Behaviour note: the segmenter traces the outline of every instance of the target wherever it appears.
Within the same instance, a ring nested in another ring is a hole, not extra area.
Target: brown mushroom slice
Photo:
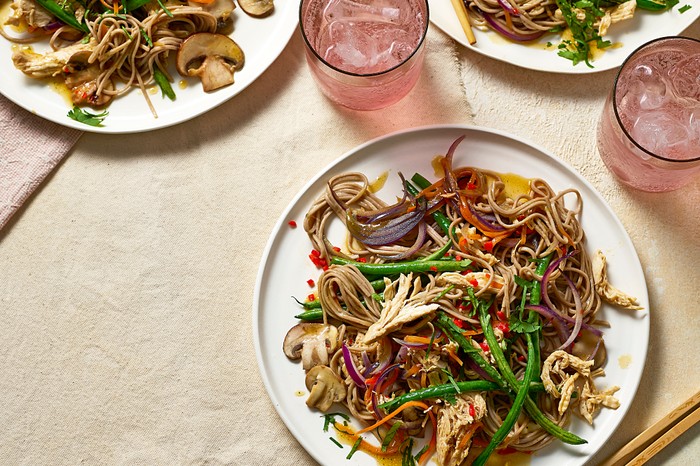
[[[230,37],[220,34],[201,32],[192,35],[182,42],[177,55],[176,66],[179,73],[183,76],[198,76],[202,82],[204,91],[209,92],[234,83],[234,71],[241,69],[244,63],[244,54],[241,49]]]
[[[274,7],[274,0],[238,0],[238,2],[243,11],[252,16],[259,17],[267,16],[273,11]]]
[[[311,391],[306,402],[307,406],[316,408],[323,412],[328,411],[333,403],[345,399],[347,393],[345,386],[339,377],[333,371],[330,367],[322,365],[313,367],[307,374],[305,380],[306,388]]]
[[[335,326],[318,323],[300,323],[290,329],[284,339],[283,348],[285,355],[289,358],[295,360],[301,358],[303,368],[307,371],[316,366],[323,365],[327,365],[329,360],[329,354],[336,350],[338,342],[338,331]]]
[[[189,6],[198,7],[216,17],[219,22],[226,22],[236,7],[233,0],[214,0],[208,4],[197,2],[191,0],[187,2]]]

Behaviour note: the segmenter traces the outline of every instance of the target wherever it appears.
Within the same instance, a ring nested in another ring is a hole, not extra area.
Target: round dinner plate
[[[462,135],[467,136],[455,152],[454,167],[469,165],[506,173],[515,173],[527,178],[542,177],[557,191],[569,188],[578,189],[585,204],[581,221],[587,235],[586,247],[590,253],[600,248],[607,257],[610,283],[638,298],[645,310],[632,312],[617,309],[605,304],[601,310],[601,318],[610,322],[612,328],[604,330],[608,358],[606,376],[596,380],[599,389],[614,385],[621,387],[617,395],[621,405],[617,410],[604,409],[596,416],[592,427],[577,418],[569,428],[589,442],[584,445],[575,447],[556,442],[532,456],[531,465],[575,466],[584,464],[610,437],[632,404],[645,364],[649,334],[648,294],[642,269],[634,247],[620,222],[607,204],[591,185],[569,166],[541,148],[502,132],[475,127],[451,125],[416,128],[396,133],[370,141],[348,152],[318,174],[300,191],[276,223],[262,257],[254,293],[253,317],[254,339],[259,366],[266,388],[275,408],[290,431],[307,451],[321,464],[344,464],[350,446],[341,449],[328,439],[334,432],[323,432],[323,420],[318,411],[311,410],[304,404],[308,393],[304,384],[304,372],[300,363],[287,360],[282,350],[282,343],[287,331],[298,322],[293,316],[301,311],[293,296],[302,301],[312,291],[307,282],[308,278],[316,280],[320,272],[308,258],[312,246],[302,227],[304,216],[311,204],[323,191],[327,180],[338,173],[356,171],[364,172],[370,181],[388,173],[386,184],[377,194],[388,202],[393,202],[401,191],[398,171],[410,178],[416,171],[434,179],[431,162],[436,155],[445,153],[452,142]],[[376,466],[376,459],[358,451],[352,458],[352,465]],[[343,227],[329,233],[339,245]],[[293,228],[288,224],[292,219],[300,226]]]
[[[113,100],[107,108],[109,113],[103,123],[104,127],[95,127],[80,123],[67,117],[67,113],[72,107],[69,99],[56,91],[44,81],[27,77],[12,65],[12,44],[0,36],[0,63],[4,71],[0,84],[0,93],[20,106],[42,117],[62,125],[86,131],[102,133],[132,133],[149,131],[170,126],[187,121],[204,113],[227,101],[241,92],[263,73],[283,51],[298,23],[298,1],[276,0],[274,12],[269,17],[259,18],[248,16],[238,5],[233,12],[234,28],[231,36],[245,53],[245,65],[234,76],[235,82],[231,85],[206,94],[198,78],[183,78],[175,71],[174,62],[171,67],[171,73],[175,81],[173,88],[177,96],[175,102],[161,97],[160,89],[148,93],[159,117],[154,118],[140,89],[133,89],[127,94]],[[7,15],[7,0],[3,0],[0,18],[3,22]],[[37,43],[32,45],[35,51],[40,52],[47,49],[47,44]],[[188,84],[184,87],[177,84],[183,80]]]
[[[630,53],[645,42],[660,37],[680,34],[696,20],[700,17],[700,0],[683,0],[671,10],[656,14],[638,8],[633,18],[612,25],[604,38],[611,41],[614,45],[592,61],[593,68],[588,67],[585,63],[579,63],[575,67],[571,61],[557,55],[557,46],[560,41],[560,34],[547,34],[532,43],[521,44],[504,38],[494,31],[483,31],[473,28],[477,42],[470,46],[449,0],[429,0],[431,22],[462,45],[480,54],[524,68],[540,71],[570,74],[583,74],[599,72],[619,67]],[[692,7],[681,14],[678,9],[687,4]],[[551,42],[554,46],[546,47],[547,42]]]

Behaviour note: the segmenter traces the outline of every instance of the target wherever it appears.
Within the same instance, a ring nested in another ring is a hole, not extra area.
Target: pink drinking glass
[[[322,91],[329,99],[343,106],[358,110],[375,110],[394,104],[406,95],[416,84],[423,66],[429,13],[427,0],[379,0],[370,2],[359,0],[302,0],[300,6],[300,29],[306,44],[306,56],[312,75]],[[376,30],[385,26],[391,29],[386,32],[393,44],[387,50],[381,45],[366,43],[360,39],[379,36]],[[390,50],[399,51],[398,55],[384,60]],[[382,12],[386,18],[377,18],[377,12]],[[366,24],[373,32],[361,30]],[[341,49],[348,56],[340,58]],[[365,66],[364,59],[371,63]],[[333,9],[342,12],[335,14]]]
[[[625,60],[618,73],[613,87],[606,100],[598,126],[597,144],[599,153],[604,163],[621,182],[631,187],[648,192],[663,192],[678,189],[692,180],[700,171],[700,40],[683,37],[665,37],[653,40],[639,47]]]

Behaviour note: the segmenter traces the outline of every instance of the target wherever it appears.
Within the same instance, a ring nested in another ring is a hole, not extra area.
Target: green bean
[[[535,305],[539,305],[541,298],[541,284],[540,280],[534,280],[532,289],[530,292],[530,302]],[[553,254],[551,254],[539,260],[536,269],[536,274],[541,278],[546,271],[550,263]],[[536,313],[533,312],[531,315]]]
[[[64,10],[61,5],[51,0],[37,0],[38,4],[62,22],[76,29],[85,33],[89,33],[89,29],[85,24],[78,21],[71,11]]]
[[[507,389],[507,383],[501,376],[496,369],[492,366],[484,359],[479,350],[474,347],[471,343],[471,338],[465,337],[462,333],[461,329],[456,325],[452,319],[440,311],[434,323],[445,332],[449,338],[457,344],[490,378],[498,384],[500,388]]]
[[[484,465],[491,454],[503,441],[512,429],[520,414],[530,389],[530,385],[535,371],[534,350],[533,340],[530,334],[526,332],[525,336],[527,341],[528,357],[528,361],[522,382],[516,396],[508,413],[501,425],[493,435],[490,442],[487,446],[479,455],[472,464],[474,466],[480,466]]]
[[[308,322],[318,321],[322,320],[323,316],[323,311],[319,306],[319,308],[308,310],[294,316],[296,318]]]
[[[436,398],[443,398],[449,396],[472,391],[493,391],[501,389],[497,383],[484,380],[469,380],[464,381],[433,386],[411,391],[379,405],[379,407],[383,409],[387,412],[393,411],[402,405],[408,402]],[[530,391],[544,391],[543,384],[539,383],[534,383],[530,385]]]
[[[373,276],[388,276],[411,273],[446,272],[462,271],[469,267],[470,261],[466,260],[456,261],[434,260],[430,261],[424,260],[420,260],[386,263],[366,263],[354,261],[335,256],[331,258],[331,263],[335,265],[354,265],[362,274]]]
[[[514,392],[519,392],[521,384],[517,380],[500,347],[496,338],[493,328],[490,324],[490,317],[486,306],[478,306],[480,322],[487,342],[492,355],[501,374],[507,383],[507,386]],[[525,396],[525,408],[530,417],[542,427],[545,431],[554,436],[567,443],[577,445],[587,443],[587,441],[570,432],[563,429],[544,415],[534,401],[529,396]]]
[[[156,66],[154,66],[153,71],[153,77],[156,83],[160,88],[164,97],[168,97],[171,101],[175,100],[176,96],[168,79],[164,73]]]

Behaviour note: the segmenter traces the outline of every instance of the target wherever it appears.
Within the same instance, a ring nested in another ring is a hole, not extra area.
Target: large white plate
[[[234,30],[231,36],[243,50],[245,55],[245,66],[235,74],[235,81],[232,85],[210,93],[204,92],[198,79],[188,77],[186,88],[181,88],[178,84],[182,79],[172,66],[173,77],[177,80],[173,86],[177,96],[174,102],[161,98],[160,92],[149,95],[159,117],[155,119],[139,89],[133,89],[128,94],[113,101],[108,108],[109,114],[104,123],[104,127],[94,127],[79,123],[66,116],[72,105],[65,98],[42,81],[27,77],[13,66],[11,44],[0,36],[0,67],[3,71],[0,81],[0,93],[24,108],[42,117],[60,124],[82,130],[103,133],[131,133],[148,131],[166,127],[189,120],[223,103],[241,92],[264,72],[280,54],[288,42],[298,23],[299,2],[291,0],[276,0],[274,14],[264,18],[256,18],[246,15],[238,6],[234,11]],[[0,0],[4,12],[9,0]],[[34,44],[35,50],[40,51],[40,44]]]
[[[560,73],[581,74],[599,72],[618,67],[631,52],[644,43],[658,37],[680,34],[700,16],[700,0],[683,0],[671,11],[656,13],[640,10],[636,12],[634,18],[616,24],[611,27],[606,38],[616,45],[603,53],[592,62],[593,68],[588,67],[584,62],[573,66],[571,61],[558,56],[556,46],[560,41],[560,36],[556,34],[548,34],[528,46],[507,40],[495,32],[473,29],[477,42],[473,45],[469,44],[453,9],[451,2],[447,0],[429,0],[431,22],[461,44],[478,53],[528,69]],[[692,7],[683,13],[678,13],[678,8],[686,4]],[[553,43],[554,47],[544,48],[548,40]]]
[[[372,180],[388,171],[388,180],[379,194],[388,202],[400,191],[399,170],[409,177],[417,171],[428,177],[432,177],[431,160],[438,154],[444,154],[452,142],[461,135],[467,135],[455,154],[455,166],[470,165],[506,172],[514,172],[526,177],[543,177],[557,190],[574,187],[580,191],[584,201],[583,226],[587,233],[589,252],[601,248],[608,258],[611,283],[639,298],[645,311],[633,313],[602,307],[602,317],[613,325],[605,334],[609,360],[606,369],[607,376],[599,382],[600,388],[618,384],[621,407],[616,411],[605,409],[595,419],[594,428],[576,420],[571,429],[589,441],[585,446],[571,447],[558,443],[532,457],[532,465],[580,466],[601,447],[621,421],[631,404],[639,383],[645,362],[649,335],[648,295],[642,270],[635,250],[626,232],[613,212],[593,187],[570,167],[542,149],[501,132],[465,126],[438,126],[414,129],[392,134],[366,143],[347,153],[320,173],[303,188],[276,223],[262,259],[256,284],[253,310],[254,338],[260,371],[272,402],[290,431],[310,454],[322,464],[344,464],[349,448],[339,449],[322,430],[323,422],[318,412],[309,410],[305,404],[307,391],[304,385],[304,372],[299,363],[290,362],[282,353],[282,343],[287,330],[298,322],[293,317],[300,308],[292,299],[292,295],[303,300],[311,290],[305,280],[318,277],[319,272],[307,257],[312,247],[301,225],[305,212],[317,196],[323,192],[326,180],[334,174],[350,171],[362,171]],[[376,466],[376,460],[363,453],[357,453],[351,464]],[[289,220],[295,220],[300,227],[290,229]]]

